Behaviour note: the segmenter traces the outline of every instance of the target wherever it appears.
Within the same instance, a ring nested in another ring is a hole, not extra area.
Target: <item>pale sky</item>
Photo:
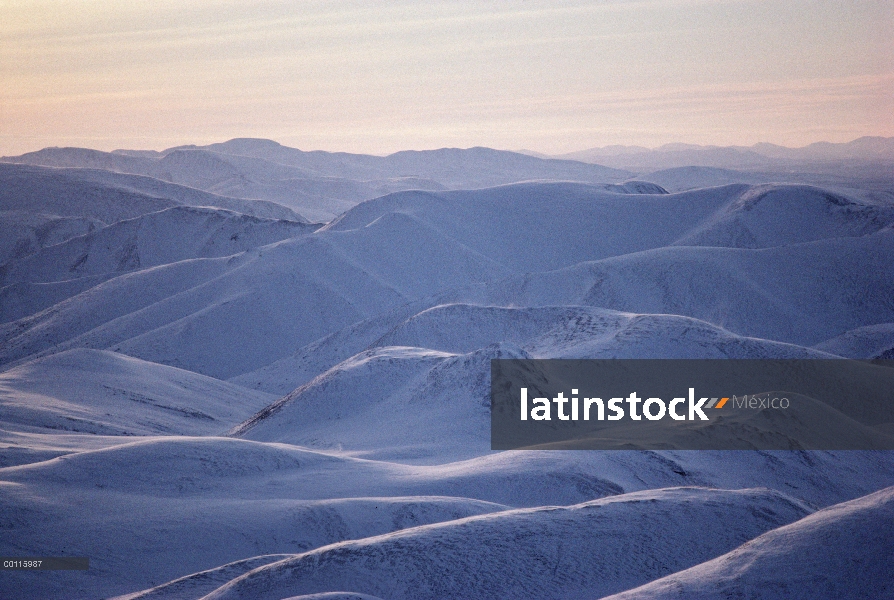
[[[383,154],[404,149],[483,146],[559,153],[612,144],[655,146],[671,142],[728,145],[767,141],[795,147],[821,140],[843,142],[865,135],[894,135],[894,1],[770,0],[565,0],[344,1],[296,0],[263,2],[202,0],[176,1],[0,0],[0,155],[11,155],[50,146],[157,149],[188,143],[205,144],[237,137],[267,137],[293,147]]]

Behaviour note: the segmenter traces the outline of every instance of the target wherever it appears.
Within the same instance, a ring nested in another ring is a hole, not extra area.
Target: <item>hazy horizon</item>
[[[102,1],[58,3],[34,0],[4,4],[0,25],[0,69],[5,85],[0,94],[0,155],[15,155],[51,146],[150,149],[217,142],[236,137],[268,138],[299,149],[386,154],[401,150],[480,146],[558,154],[615,144],[654,147],[672,143],[750,146],[761,141],[797,148],[819,141],[844,143],[863,136],[894,136],[894,45],[890,38],[894,7],[890,2],[650,0],[551,3],[538,0],[499,6],[487,2],[371,5],[363,2],[251,3],[205,0],[186,7],[170,2],[126,6]]]
[[[174,148],[191,146],[202,147],[209,145],[225,143],[240,139],[251,139],[271,141],[283,146],[307,152],[319,151],[336,153],[343,152],[376,156],[385,156],[406,151],[427,151],[447,149],[456,149],[489,148],[494,150],[521,153],[539,153],[529,148],[495,148],[481,145],[460,147],[456,146],[434,146],[427,148],[405,148],[391,152],[374,153],[370,152],[352,152],[336,149],[304,148],[296,148],[276,139],[244,136],[217,139],[201,144],[187,142],[170,146],[148,148],[138,147],[102,148],[87,146],[73,146],[51,145],[20,153],[22,155],[47,149],[81,148],[106,152],[164,152]],[[540,153],[544,156],[561,158],[566,155],[593,150],[616,147],[637,148],[643,148],[650,151],[657,151],[669,146],[690,146],[704,148],[749,148],[762,142],[747,145],[741,144],[732,144],[724,146],[708,144],[701,145],[682,142],[669,142],[664,144],[649,147],[632,144],[609,144],[554,154]],[[830,142],[826,140],[819,140],[800,146],[790,146],[776,145],[794,150],[806,148],[814,144],[845,144],[869,137],[879,137],[891,140],[894,136],[862,136],[857,138],[843,142]],[[0,155],[4,158],[13,158],[18,155]]]

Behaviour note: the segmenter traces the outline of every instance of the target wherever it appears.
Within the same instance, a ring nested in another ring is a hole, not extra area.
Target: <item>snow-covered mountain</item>
[[[629,178],[630,172],[570,160],[542,159],[517,153],[481,148],[399,152],[385,157],[342,153],[308,152],[283,146],[270,140],[242,138],[202,147],[184,146],[149,154],[120,151],[109,153],[79,148],[49,148],[15,157],[3,157],[0,161],[28,165],[102,170],[107,172],[141,175],[224,196],[273,202],[294,210],[312,222],[327,221],[362,201],[398,191],[416,189],[435,191],[449,189],[474,189],[530,180],[578,181],[592,183],[617,183]]]
[[[276,399],[262,392],[247,393],[242,387],[190,372],[106,351],[74,349],[31,361],[0,373],[0,391],[4,408],[2,419],[4,428],[22,431],[31,431],[51,428],[62,431],[110,435],[138,435],[161,434],[196,435],[220,434]]]
[[[0,207],[4,211],[16,210],[32,213],[95,219],[106,224],[175,206],[207,206],[220,208],[262,218],[306,221],[301,216],[280,204],[263,200],[232,198],[162,181],[149,177],[117,173],[105,170],[81,168],[52,168],[19,164],[3,164],[0,160]]]
[[[239,139],[203,147],[188,146],[157,152],[48,149],[0,163],[0,556],[90,556],[89,571],[3,572],[0,597],[155,598],[488,598],[715,597],[741,590],[756,597],[886,597],[894,587],[890,562],[893,451],[490,451],[490,361],[494,358],[894,358],[894,186],[809,185],[759,172],[686,166],[633,179],[628,172],[481,148],[399,153],[385,157],[294,150],[267,140]],[[818,414],[852,425],[851,435],[883,440],[894,433],[891,423],[868,427],[846,399],[818,406]],[[731,419],[725,426],[746,436],[761,434],[761,422]],[[796,434],[809,437],[818,429],[805,422]],[[766,159],[771,149],[754,147],[746,152]],[[640,149],[612,149],[633,157]]]
[[[670,195],[627,195],[576,184],[520,184],[487,190],[441,193],[403,192],[364,203],[318,231],[221,259],[193,259],[132,272],[106,281],[45,310],[0,327],[2,362],[19,360],[36,353],[75,347],[103,348],[228,379],[268,365],[329,334],[402,305],[429,297],[428,307],[449,301],[500,306],[594,305],[639,314],[677,314],[707,321],[740,335],[810,346],[860,326],[894,321],[894,285],[887,268],[894,237],[892,207],[840,201],[838,196],[819,194],[812,188],[730,186]],[[829,286],[827,280],[846,276],[854,285]],[[776,220],[800,225],[795,232],[773,224]]]
[[[120,221],[44,248],[32,254],[0,266],[0,322],[7,322],[35,313],[121,273],[198,258],[229,256],[253,248],[314,231],[318,226],[293,221],[262,219],[220,209],[193,207],[175,207]]]

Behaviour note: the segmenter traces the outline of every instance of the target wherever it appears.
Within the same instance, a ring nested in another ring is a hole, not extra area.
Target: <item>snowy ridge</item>
[[[674,245],[695,246],[717,246],[743,248],[765,248],[839,237],[858,237],[890,227],[894,220],[894,207],[852,200],[811,186],[779,185],[765,185],[752,187],[702,225],[674,242]]]
[[[54,245],[76,236],[86,234],[104,225],[100,220],[78,217],[63,217],[21,210],[0,211],[0,265],[12,259],[21,258],[30,255],[44,247]]]
[[[292,554],[343,539],[357,539],[383,531],[430,522],[450,522],[465,515],[503,510],[500,506],[570,505],[631,489],[653,489],[686,483],[721,487],[759,474],[774,487],[795,483],[798,492],[826,504],[831,498],[846,498],[883,480],[894,481],[894,468],[882,456],[865,453],[822,456],[744,453],[687,453],[671,458],[662,453],[501,453],[437,467],[415,467],[338,457],[288,446],[212,438],[155,438],[97,451],[83,452],[32,465],[0,469],[0,491],[6,524],[29,523],[28,535],[0,541],[2,551],[16,553],[8,544],[14,539],[26,547],[39,546],[53,552],[91,553],[91,576],[74,587],[79,596],[92,597],[147,588],[244,557],[281,552]],[[804,511],[803,505],[770,492],[756,492],[770,502],[766,510],[757,510],[752,493],[731,493],[742,500],[735,509],[709,499],[729,492],[703,491],[720,528],[729,510],[737,510],[737,539],[721,536],[708,539],[729,539],[727,548],[712,547],[706,558],[719,555],[748,538],[742,525],[751,521],[766,531],[784,510]],[[483,533],[504,540],[508,534],[502,523],[517,523],[517,518],[483,524],[485,529],[463,530],[447,548],[447,556],[465,553]],[[87,516],[90,531],[105,531],[101,550],[84,534],[86,516],[78,503],[53,501],[60,493],[108,508],[108,512]],[[15,574],[5,585],[28,582],[32,590],[52,590],[65,579],[56,573],[29,580],[28,574]],[[569,537],[590,545],[601,526],[589,533],[573,518],[555,531],[558,540]],[[690,523],[697,513],[677,512],[674,492],[655,491],[667,501],[667,510]],[[636,501],[642,521],[656,524],[650,502]],[[511,546],[496,558],[523,567]],[[390,575],[378,569],[383,580],[405,582],[402,567]],[[667,534],[639,527],[651,537],[648,547]],[[148,535],[138,556],[127,550]],[[705,536],[694,534],[693,543],[704,551]],[[344,529],[348,521],[366,529]],[[41,498],[42,507],[35,513],[34,498]],[[204,536],[195,540],[195,527],[201,527]],[[844,474],[857,467],[861,476]],[[606,475],[624,485],[599,479]],[[623,520],[609,520],[624,530]],[[244,524],[235,533],[230,523]],[[648,564],[664,564],[642,556]],[[161,528],[164,535],[145,533]],[[375,550],[369,557],[384,556]]]
[[[79,168],[54,169],[61,176],[72,180],[96,183],[110,188],[141,193],[156,197],[169,198],[184,206],[206,206],[220,208],[260,218],[278,219],[302,222],[306,221],[303,217],[287,207],[275,202],[259,199],[248,199],[226,196],[154,178],[149,176],[126,173],[119,173],[101,169]]]
[[[636,325],[617,329],[592,343],[590,332],[580,322],[587,311],[581,309],[571,329],[549,332],[523,348],[506,341],[463,353],[464,349],[434,335],[432,347],[455,352],[449,355],[438,350],[395,346],[376,346],[347,359],[275,402],[230,432],[251,439],[354,451],[380,459],[425,460],[435,456],[461,457],[488,450],[486,443],[490,401],[489,362],[492,358],[571,357],[662,357],[739,358],[760,356],[767,358],[834,358],[799,346],[744,339],[680,317],[623,315]],[[791,448],[819,447],[846,448],[871,443],[880,448],[892,443],[885,435],[860,423],[878,422],[886,413],[866,412],[859,403],[849,402],[846,388],[840,402],[825,403],[811,398],[791,396],[794,402],[816,406],[812,421],[790,422],[783,417]],[[705,447],[711,447],[717,439],[738,440],[741,448],[750,448],[774,422],[766,416],[743,414],[698,430]],[[600,430],[600,437],[617,440],[617,448],[629,447],[635,436],[618,427]],[[484,332],[458,320],[441,321],[436,329],[443,332]],[[883,386],[891,384],[888,369],[877,369],[854,376]],[[668,432],[655,425],[654,440],[662,440],[662,447],[674,448],[680,431]],[[829,438],[826,423],[848,424],[849,437]],[[450,434],[433,441],[424,432],[432,421]],[[374,419],[381,424],[371,431],[363,423]],[[661,343],[668,338],[683,341],[675,344]],[[630,425],[636,432],[648,425]],[[524,318],[517,319],[524,331]],[[480,313],[496,311],[479,308]]]
[[[831,356],[798,346],[765,340],[741,337],[705,322],[695,319],[665,314],[635,314],[582,306],[549,306],[526,308],[511,308],[462,304],[445,304],[423,311],[397,325],[376,341],[376,345],[426,345],[433,349],[449,352],[468,352],[501,341],[514,342],[533,357],[544,358],[660,358],[664,357],[687,358],[818,358]]]
[[[743,338],[696,320],[666,315],[634,315],[583,307],[555,307],[515,309],[444,304],[419,313],[399,324],[362,351],[301,385],[232,432],[256,440],[316,445],[322,438],[342,449],[374,451],[376,457],[393,457],[397,447],[405,449],[398,454],[406,460],[409,448],[416,449],[417,457],[486,451],[489,398],[489,359],[494,358],[666,357],[691,358],[832,358],[829,354],[789,344]],[[291,367],[304,357],[328,352],[328,344],[339,344],[342,336],[335,336],[299,355],[233,381],[252,381],[263,375],[270,384],[290,381]],[[429,422],[441,423],[442,430],[450,433],[433,442],[424,433]],[[371,432],[361,425],[378,414],[390,416]],[[429,348],[410,347],[424,342]],[[472,380],[467,373],[480,374]]]
[[[880,358],[894,358],[894,323],[881,323],[855,328],[831,339],[815,345],[815,349],[844,357],[861,359]]]
[[[320,440],[327,440],[325,447],[372,452],[374,456],[403,459],[437,456],[470,456],[489,449],[482,442],[489,426],[489,375],[491,358],[523,358],[528,356],[509,344],[499,344],[467,354],[455,356],[429,350],[396,347],[377,348],[348,359],[296,390],[236,429],[232,433],[251,439],[317,446]],[[434,440],[426,430],[431,422],[438,422],[448,435]],[[383,424],[374,430],[362,427],[362,423],[377,417]],[[479,374],[470,381],[469,373]]]
[[[567,507],[547,507],[502,512],[416,528],[375,538],[337,544],[255,569],[204,597],[208,599],[279,599],[285,594],[304,594],[334,589],[346,589],[392,599],[462,597],[471,599],[502,597],[579,598],[597,596],[629,585],[638,580],[650,580],[663,571],[674,572],[687,563],[693,563],[760,531],[800,518],[809,510],[776,492],[764,490],[718,491],[695,488],[680,488],[629,494]],[[384,565],[402,574],[399,579],[388,578],[381,570]],[[697,520],[699,528],[686,526]]]
[[[134,270],[196,258],[208,258],[233,255],[258,246],[313,232],[315,226],[289,221],[261,219],[219,209],[188,207],[176,207],[122,221],[43,249],[35,254],[0,267],[0,285],[24,282],[53,282],[93,275]]]
[[[871,495],[825,509],[787,526],[766,533],[723,556],[676,574],[671,575],[634,590],[611,596],[611,600],[650,600],[715,598],[738,593],[755,599],[784,597],[792,599],[827,598],[855,599],[870,598],[888,598],[894,595],[894,558],[890,552],[894,539],[894,488],[887,488]]]
[[[271,396],[197,374],[105,351],[74,349],[30,361],[0,373],[0,395],[4,408],[1,422],[4,428],[37,431],[45,429],[112,435],[180,434],[199,435],[219,434],[271,401]]]
[[[179,203],[169,198],[158,197],[140,192],[113,188],[89,181],[80,181],[66,176],[65,171],[20,165],[9,165],[0,163],[0,211],[19,211],[67,217],[85,218],[99,221],[106,224],[175,206]]]
[[[294,553],[349,539],[358,539],[433,522],[448,521],[508,508],[502,505],[465,498],[390,495],[386,497],[351,497],[346,487],[341,498],[314,499],[307,494],[299,495],[277,483],[284,476],[307,481],[308,492],[327,478],[332,467],[344,462],[326,456],[263,445],[208,438],[186,438],[173,443],[161,438],[98,451],[77,453],[28,466],[0,469],[5,485],[0,489],[6,525],[33,519],[28,536],[17,540],[18,544],[39,545],[61,553],[90,553],[92,569],[67,592],[79,597],[107,596],[147,588],[184,575],[259,554]],[[65,494],[105,508],[103,513],[84,514],[84,507],[60,501],[56,495],[63,488]],[[65,576],[54,572],[31,588],[36,594],[49,595]],[[95,548],[86,530],[107,532],[104,548]],[[144,546],[137,561],[129,550],[135,541],[148,537],[155,540]],[[0,543],[4,552],[16,552],[16,547],[8,540]],[[38,518],[31,504],[38,497],[43,505]],[[234,522],[251,526],[241,534],[233,530]],[[196,527],[201,526],[202,536],[195,536]],[[160,538],[150,532],[164,530]],[[29,573],[17,579],[27,581]]]
[[[260,566],[281,560],[290,556],[285,554],[273,554],[258,556],[238,561],[182,577],[147,590],[116,596],[111,600],[156,600],[162,598],[182,598],[197,597],[213,590],[230,580],[244,573]]]
[[[6,323],[23,319],[60,303],[67,299],[77,295],[108,279],[112,274],[105,274],[47,283],[40,282],[36,283],[27,282],[13,283],[0,288],[0,323]]]
[[[856,327],[892,321],[894,283],[887,268],[894,241],[894,229],[886,229],[863,237],[830,239],[767,249],[668,247],[578,265],[557,271],[528,274],[469,288],[454,294],[454,298],[495,305],[515,304],[524,306],[589,305],[642,314],[677,314],[707,321],[741,335],[807,345],[818,343]],[[845,281],[848,285],[831,285]]]
[[[439,304],[443,297],[436,296],[402,306],[389,312],[355,324],[304,347],[294,354],[251,372],[232,378],[234,383],[283,395],[353,355],[379,346],[426,346],[430,349],[451,353],[467,353],[501,341],[516,344],[529,356],[537,358],[662,358],[666,357],[683,358],[830,358],[827,353],[790,344],[739,336],[703,321],[672,315],[635,314],[584,306],[537,306],[529,308],[478,305],[462,303]]]

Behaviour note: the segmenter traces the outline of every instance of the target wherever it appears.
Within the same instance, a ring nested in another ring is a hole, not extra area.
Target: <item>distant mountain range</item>
[[[81,148],[49,148],[15,157],[0,158],[0,162],[38,166],[102,170],[107,172],[145,176],[226,197],[274,202],[293,210],[309,221],[326,222],[362,201],[399,191],[414,189],[441,191],[448,189],[477,189],[529,180],[574,181],[586,183],[615,183],[631,179],[631,172],[571,160],[545,159],[512,152],[481,148],[399,152],[386,157],[317,151],[306,152],[263,139],[234,139],[227,142],[205,146],[181,146],[159,152],[130,150],[106,152]]]
[[[82,148],[49,148],[17,156],[0,158],[0,162],[80,170],[71,177],[157,197],[181,196],[191,189],[193,199],[185,203],[195,205],[197,190],[218,197],[210,205],[259,216],[326,222],[363,201],[395,192],[413,189],[431,191],[484,188],[528,181],[570,181],[593,184],[615,184],[638,179],[661,185],[668,180],[669,190],[690,189],[692,185],[677,185],[681,174],[653,172],[684,168],[720,169],[737,172],[685,172],[683,180],[701,185],[766,181],[850,185],[853,180],[861,181],[856,187],[883,189],[894,175],[894,138],[866,137],[843,144],[820,142],[801,148],[790,148],[766,143],[730,147],[670,144],[654,149],[637,146],[607,146],[552,157],[532,151],[513,152],[482,148],[403,151],[386,156],[299,150],[265,139],[240,138],[205,146],[187,145],[162,150],[118,150],[106,152]],[[245,200],[267,202],[265,208],[256,203],[245,204]],[[182,187],[172,192],[171,184]]]
[[[862,161],[880,163],[894,163],[894,137],[862,137],[847,143],[818,142],[799,148],[790,148],[768,143],[759,143],[752,146],[705,146],[675,143],[652,149],[640,146],[611,145],[564,154],[552,157],[598,164],[635,171],[663,169],[687,166],[699,166],[741,169],[769,169],[787,166],[803,167],[818,163]]]

